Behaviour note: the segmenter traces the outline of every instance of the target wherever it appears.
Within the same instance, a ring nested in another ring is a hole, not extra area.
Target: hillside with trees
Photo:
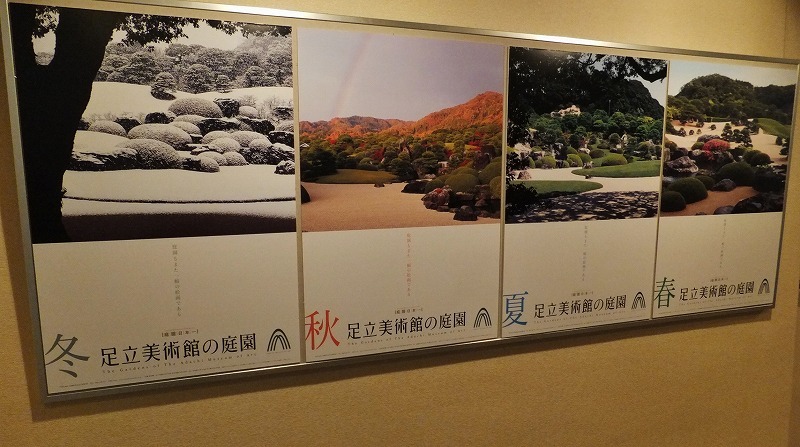
[[[416,121],[406,121],[365,117],[335,118],[329,121],[301,122],[301,178],[305,181],[312,181],[321,176],[333,174],[339,169],[359,169],[369,171],[386,171],[395,175],[401,180],[411,180],[438,173],[441,161],[452,168],[477,164],[484,167],[492,158],[500,155],[502,136],[502,94],[495,92],[485,92],[463,104],[434,112]]]
[[[711,74],[695,78],[682,87],[677,95],[668,97],[668,114],[671,119],[682,121],[726,121],[741,122],[746,119],[759,118],[769,118],[784,124],[790,124],[794,99],[794,85],[780,86],[773,85],[758,87],[748,82],[734,79],[720,74]]]

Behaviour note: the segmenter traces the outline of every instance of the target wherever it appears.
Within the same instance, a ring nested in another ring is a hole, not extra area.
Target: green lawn
[[[329,184],[364,184],[387,183],[395,181],[398,178],[394,175],[385,171],[371,171],[355,169],[338,169],[338,173],[320,177],[316,181],[316,183]]]
[[[790,137],[790,133],[789,126],[782,124],[775,120],[767,118],[758,118],[758,125],[764,132],[772,135],[779,136],[785,139]]]
[[[516,180],[512,183],[521,184],[529,188],[532,187],[539,193],[548,193],[557,191],[562,192],[573,192],[577,193],[589,191],[601,188],[601,184],[596,182],[579,180],[570,181],[566,180],[562,181],[558,180]]]
[[[658,176],[660,172],[660,160],[650,160],[646,161],[636,161],[625,165],[613,166],[601,166],[589,169],[579,169],[572,171],[573,174],[580,175],[589,175],[597,177],[620,178],[627,178],[650,177]]]

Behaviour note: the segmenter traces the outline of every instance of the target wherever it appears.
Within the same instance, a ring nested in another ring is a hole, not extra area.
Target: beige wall
[[[0,212],[3,236],[0,240],[0,400],[0,444],[12,446],[73,445],[291,445],[317,443],[324,445],[403,445],[724,446],[800,446],[800,361],[798,298],[800,227],[800,176],[791,182],[776,308],[755,315],[733,316],[513,345],[337,368],[48,405],[38,402],[24,275],[16,197],[13,179],[5,85],[0,82]],[[243,4],[298,10],[574,37],[701,50],[800,58],[800,0],[625,1],[527,0],[490,1],[454,0],[337,1],[325,0],[237,0]],[[794,157],[791,170],[799,172],[800,158]]]

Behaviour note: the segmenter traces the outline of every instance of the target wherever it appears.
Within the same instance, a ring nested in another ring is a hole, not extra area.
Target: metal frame
[[[5,79],[8,90],[14,162],[18,195],[24,260],[40,391],[43,401],[47,403],[157,389],[180,385],[213,382],[233,378],[239,378],[315,370],[332,366],[353,365],[441,353],[451,354],[480,346],[494,347],[562,337],[569,335],[583,335],[606,332],[617,329],[656,327],[660,328],[678,321],[689,321],[745,314],[754,314],[774,307],[779,285],[776,277],[774,296],[771,304],[756,305],[729,309],[718,309],[690,314],[656,318],[646,320],[603,324],[589,327],[502,338],[500,327],[496,338],[437,346],[433,346],[330,360],[306,362],[304,345],[302,349],[302,363],[249,369],[143,382],[52,394],[48,394],[47,389],[33,258],[24,175],[16,89],[9,24],[8,0],[3,0],[0,22],[5,58]],[[515,40],[526,45],[551,44],[581,47],[597,50],[626,50],[659,54],[795,65],[800,64],[800,59],[777,58],[612,42],[595,40],[432,24],[305,12],[258,7],[189,1],[167,0],[102,0],[96,2],[101,9],[105,5],[166,7],[182,11],[198,11],[228,13],[251,16],[298,20],[293,26],[302,26],[303,21],[328,22],[336,24],[362,25],[483,37],[498,40],[500,44],[509,46],[507,40]],[[41,4],[64,4],[66,0],[12,0],[16,3]],[[780,256],[784,247],[779,246],[777,277],[780,273]],[[786,221],[785,213],[780,231],[782,242]],[[502,294],[502,260],[498,302]],[[796,93],[794,106],[796,111],[800,101]],[[298,272],[302,279],[302,266]]]

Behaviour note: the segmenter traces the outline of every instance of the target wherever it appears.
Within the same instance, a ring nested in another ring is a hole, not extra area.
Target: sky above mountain
[[[397,35],[301,28],[297,30],[298,36],[298,79],[300,120],[308,121],[329,120],[334,117],[363,116],[409,120],[416,120],[432,112],[466,102],[481,92],[490,91],[503,92],[505,60],[504,48],[498,45]]]
[[[771,85],[785,86],[795,84],[797,80],[797,71],[795,66],[769,64],[741,63],[715,63],[692,61],[683,61],[678,60],[670,62],[669,79],[669,95],[676,96],[685,84],[698,77],[713,74],[720,74],[735,80],[746,81],[757,87]]]

